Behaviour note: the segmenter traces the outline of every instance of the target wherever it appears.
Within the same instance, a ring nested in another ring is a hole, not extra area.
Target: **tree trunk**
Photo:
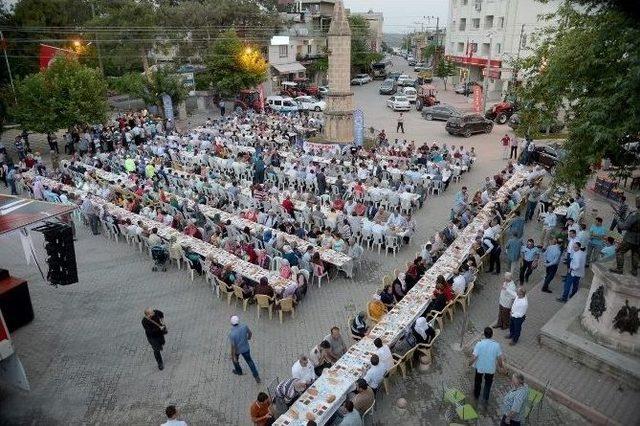
[[[142,61],[144,72],[146,74],[148,74],[149,70],[149,64],[146,50],[144,47],[140,47],[140,53]]]

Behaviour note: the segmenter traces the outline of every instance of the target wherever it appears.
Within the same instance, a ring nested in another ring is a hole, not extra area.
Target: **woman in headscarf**
[[[416,321],[412,330],[418,344],[422,343],[426,344],[430,343],[435,336],[435,330],[431,326],[425,317],[420,316]]]
[[[366,323],[365,312],[360,312],[355,316],[351,322],[351,331],[353,335],[361,338],[365,336],[365,335],[368,330],[367,324]]]
[[[255,250],[254,246],[251,244],[245,244],[244,246],[244,250],[247,256],[248,261],[253,264],[258,264],[258,255]]]
[[[395,298],[398,302],[402,300],[406,293],[406,288],[405,273],[400,272],[395,279],[392,284],[393,294]]]
[[[280,277],[287,279],[289,279],[290,278],[292,274],[292,270],[290,265],[288,261],[284,258],[281,260],[281,264],[279,272]]]

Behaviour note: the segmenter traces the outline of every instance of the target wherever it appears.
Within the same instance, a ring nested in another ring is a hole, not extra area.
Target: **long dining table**
[[[211,219],[217,215],[223,222],[229,220],[234,227],[240,230],[247,228],[255,235],[262,235],[266,230],[270,230],[278,235],[282,235],[285,241],[292,246],[305,248],[312,243],[297,236],[267,227],[261,224],[204,204],[199,204],[190,199],[166,191],[166,196],[174,197],[180,202],[186,202],[189,207],[194,207],[196,203],[203,214]],[[334,265],[337,269],[343,271],[350,279],[353,275],[353,259],[347,255],[334,250],[316,246],[315,250],[320,253],[320,259],[329,264]],[[118,174],[106,171],[89,165],[83,164],[85,168],[103,180],[114,186],[117,181],[127,185],[130,190],[135,190],[135,183],[125,174]]]
[[[477,233],[492,217],[492,210],[496,203],[507,199],[516,187],[525,182],[528,174],[527,168],[522,167],[497,191],[492,200],[483,207],[468,226],[462,230],[454,241],[401,301],[394,306],[372,329],[366,336],[351,346],[343,356],[332,366],[324,370],[322,374],[274,424],[278,426],[305,425],[309,414],[317,424],[324,424],[330,419],[343,403],[352,389],[355,381],[363,377],[370,366],[370,356],[377,351],[373,343],[374,339],[379,338],[387,345],[391,346],[400,339],[406,329],[424,312],[431,300],[438,275],[451,276],[469,255]]]
[[[176,242],[191,249],[204,259],[211,259],[216,263],[224,267],[229,265],[232,270],[254,282],[259,282],[262,277],[268,277],[269,285],[277,292],[281,292],[289,285],[294,284],[294,281],[280,277],[277,272],[265,270],[259,266],[255,265],[201,240],[187,235],[175,229],[143,216],[129,211],[106,200],[81,189],[43,177],[39,177],[44,185],[50,188],[59,188],[62,192],[73,195],[75,199],[82,199],[89,197],[91,201],[102,206],[106,211],[122,220],[129,219],[133,223],[142,222],[146,227],[158,229],[158,235],[166,241],[171,241],[174,237]],[[32,170],[23,174],[25,180],[31,181],[36,177]]]

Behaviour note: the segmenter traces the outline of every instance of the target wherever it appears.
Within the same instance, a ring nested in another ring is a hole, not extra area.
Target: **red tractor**
[[[318,86],[314,84],[311,84],[311,83],[308,78],[297,78],[293,81],[298,84],[298,89],[303,92],[307,95],[317,97],[318,93]]]
[[[429,107],[440,103],[436,97],[436,88],[433,86],[428,84],[426,85],[421,85],[418,89],[416,104],[416,110],[421,111],[425,107]]]
[[[245,89],[240,91],[236,98],[234,104],[234,111],[239,112],[250,110],[254,110],[256,112],[264,112],[264,104],[261,98],[260,91],[253,89]]]
[[[516,111],[516,107],[514,103],[505,100],[492,106],[485,114],[485,118],[492,120],[499,124],[505,124],[509,119]]]

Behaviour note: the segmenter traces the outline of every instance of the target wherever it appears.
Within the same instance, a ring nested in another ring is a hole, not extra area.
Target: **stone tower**
[[[329,91],[326,98],[327,105],[324,114],[325,123],[324,132],[325,142],[329,143],[350,144],[354,142],[354,132],[353,113],[354,109],[353,94],[350,87],[351,61],[351,31],[342,0],[336,0],[332,19],[328,33],[328,47],[329,51],[328,62],[328,69]]]

